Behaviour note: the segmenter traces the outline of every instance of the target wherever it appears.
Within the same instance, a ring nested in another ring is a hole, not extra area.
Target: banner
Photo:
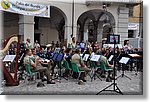
[[[27,2],[17,1],[19,0],[0,0],[0,10],[1,10],[9,12],[21,14],[26,15],[36,16],[45,17],[50,17],[50,6],[47,5],[35,4]]]

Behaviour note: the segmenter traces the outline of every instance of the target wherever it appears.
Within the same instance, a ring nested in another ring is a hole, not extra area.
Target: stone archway
[[[50,18],[35,17],[35,38],[36,38],[35,41],[37,38],[38,37],[40,37],[40,40],[41,44],[44,45],[45,45],[52,42],[52,41],[56,42],[59,41],[60,43],[64,43],[65,35],[65,26],[67,19],[67,18],[63,11],[57,7],[53,6],[51,6],[50,13],[51,11]],[[39,35],[40,33],[40,36]]]
[[[113,15],[109,12],[99,9],[92,9],[94,10],[90,10],[83,13],[79,16],[77,23],[79,25],[79,29],[77,33],[79,38],[80,37],[83,38],[79,40],[81,41],[82,40],[87,40],[91,42],[95,41],[99,41],[97,42],[102,43],[103,33],[103,26],[109,23],[109,26],[110,24],[113,29],[115,26],[115,20]],[[84,37],[85,35],[83,34],[88,34],[85,36],[88,36],[88,39],[84,39]],[[90,37],[90,35],[92,36],[94,37]],[[109,27],[110,29],[110,26]]]
[[[113,15],[109,12],[105,12],[107,11],[103,12],[103,13],[99,18],[98,31],[97,40],[100,45],[104,44],[102,43],[105,42],[107,40],[108,33],[109,34],[111,34],[115,32],[113,31],[115,27],[115,20]],[[106,40],[104,41],[102,40]]]

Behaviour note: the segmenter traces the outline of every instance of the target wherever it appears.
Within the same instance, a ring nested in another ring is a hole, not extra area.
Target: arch
[[[65,18],[65,23],[67,21],[67,17],[65,13],[59,8],[55,6],[51,6],[51,7],[50,11],[51,9],[50,13],[52,10],[53,9],[57,11],[62,15],[63,15],[64,20]],[[50,14],[50,16],[51,16],[51,15]]]
[[[102,29],[104,25],[106,27],[107,27],[111,28],[110,27],[114,28],[115,26],[115,19],[112,13],[110,12],[105,11],[101,9],[90,9],[92,10],[88,10],[82,13],[77,19],[77,24],[84,26],[85,27],[80,28],[83,29],[79,31],[85,31],[84,32],[86,31],[85,28],[86,25],[85,24],[87,21],[87,19],[89,23],[91,21],[89,20],[90,18],[93,24],[93,30],[92,28],[93,32],[93,38],[91,39],[94,39],[101,40],[96,38],[99,37],[96,35],[99,35],[97,34],[101,32],[103,34],[101,31],[99,32],[99,29]],[[88,36],[89,36],[90,32],[87,33],[89,33]],[[105,18],[102,20],[100,19]],[[80,32],[77,34],[82,33]],[[83,34],[81,37],[82,39]],[[91,40],[89,38],[87,39]],[[106,19],[105,17],[106,14]],[[89,29],[88,30],[89,32]]]
[[[91,9],[93,10],[88,10],[84,12],[80,15],[79,16],[77,19],[77,23],[82,21],[79,21],[85,19],[90,18],[92,20],[96,20],[94,21],[98,20],[99,15],[97,14],[100,14],[104,11],[100,9]],[[94,13],[95,13],[95,14],[94,15]],[[96,14],[98,15],[95,15]],[[85,21],[84,20],[84,22],[85,22]]]
[[[113,15],[111,15],[113,14],[107,11],[103,11],[103,12],[99,17],[98,19],[102,19],[100,18],[105,14],[109,17],[110,23],[113,28],[115,27],[115,19]]]
[[[65,35],[65,31],[64,26],[66,25],[67,21],[67,15],[59,8],[55,6],[51,6],[51,10],[52,18],[50,18],[52,23],[53,21],[55,24],[56,29],[58,33],[58,37],[59,41],[63,43],[65,38],[64,39]]]
[[[37,38],[34,40],[39,39],[39,42],[41,42],[41,45],[46,45],[47,43],[51,43],[53,40],[54,42],[58,41],[62,43],[64,43],[65,37],[65,25],[67,21],[67,15],[59,8],[55,6],[51,6],[50,12],[51,12],[50,18],[44,18],[40,17],[38,21],[39,21],[39,29],[34,29],[38,32],[35,34],[35,38]]]

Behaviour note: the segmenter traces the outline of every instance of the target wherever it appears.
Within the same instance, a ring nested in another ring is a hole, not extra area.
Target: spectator
[[[26,43],[26,49],[32,49],[32,45],[30,41],[30,38],[27,38]]]
[[[40,45],[37,40],[36,40],[34,44],[34,48],[39,48],[40,46]]]
[[[84,43],[84,39],[80,44],[81,52],[82,54],[84,52],[86,44]]]

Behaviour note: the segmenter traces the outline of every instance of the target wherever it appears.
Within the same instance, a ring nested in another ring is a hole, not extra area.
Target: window
[[[129,7],[129,17],[133,17],[133,7]]]
[[[128,30],[128,38],[134,38],[134,30]]]

